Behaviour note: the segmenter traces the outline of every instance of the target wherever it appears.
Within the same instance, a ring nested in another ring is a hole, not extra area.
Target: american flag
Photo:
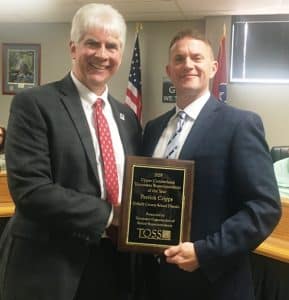
[[[137,34],[134,47],[130,70],[128,82],[128,86],[126,92],[126,96],[125,103],[134,111],[137,116],[139,120],[141,120],[142,108],[142,99],[141,94],[142,90],[141,79],[141,68],[139,44],[139,39],[138,34]]]
[[[215,97],[219,100],[225,102],[227,99],[227,76],[226,55],[226,41],[225,43],[226,37],[226,30],[224,25],[224,32],[220,41],[218,56],[218,69],[215,75],[213,83],[212,92]]]

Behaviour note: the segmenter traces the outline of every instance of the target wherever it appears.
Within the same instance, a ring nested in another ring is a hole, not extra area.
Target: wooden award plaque
[[[118,249],[125,251],[130,251],[156,253],[161,253],[170,246],[179,244],[180,242],[189,241],[190,239],[191,216],[193,195],[194,173],[194,161],[177,160],[135,156],[127,156],[126,161],[122,202],[121,206],[120,223],[118,242]]]

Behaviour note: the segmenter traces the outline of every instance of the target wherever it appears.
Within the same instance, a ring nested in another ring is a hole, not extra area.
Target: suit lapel
[[[191,159],[193,154],[201,143],[202,139],[206,138],[210,131],[212,127],[212,123],[214,122],[218,108],[218,101],[211,97],[207,102],[199,114],[197,119],[192,127],[184,144],[179,157],[182,159]]]
[[[98,180],[97,166],[94,149],[91,136],[90,130],[88,126],[85,114],[82,107],[80,98],[77,90],[72,80],[68,74],[63,80],[59,82],[59,89],[62,95],[61,99],[68,112],[75,127],[78,133],[80,139],[87,154],[88,160],[92,168],[94,174],[97,180]]]
[[[112,111],[113,113],[114,119],[116,122],[119,132],[121,141],[123,146],[124,152],[126,154],[127,154],[131,151],[129,151],[128,146],[130,143],[128,139],[128,135],[126,131],[126,124],[127,120],[126,119],[127,117],[125,112],[122,108],[122,107],[112,96],[108,95],[108,100],[111,106]]]
[[[175,107],[157,119],[156,122],[151,123],[148,123],[148,127],[152,125],[153,126],[155,126],[153,128],[149,128],[149,135],[148,137],[145,133],[145,138],[143,142],[144,151],[144,155],[150,156],[152,155],[157,144],[170,119],[174,114],[176,110]]]

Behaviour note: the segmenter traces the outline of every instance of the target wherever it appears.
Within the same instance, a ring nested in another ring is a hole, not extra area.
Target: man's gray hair
[[[85,34],[91,29],[101,29],[118,38],[120,41],[123,50],[125,44],[126,38],[126,24],[124,19],[122,15],[115,9],[111,6],[107,4],[101,4],[91,3],[80,7],[75,14],[72,21],[71,32],[70,36],[72,41],[76,43],[80,42]]]

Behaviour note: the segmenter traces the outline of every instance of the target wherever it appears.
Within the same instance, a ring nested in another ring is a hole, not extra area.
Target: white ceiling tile
[[[107,3],[112,5],[122,13],[127,21],[164,21],[197,19],[205,16],[218,15],[257,14],[289,13],[289,0],[200,0],[103,0],[102,3]],[[0,22],[70,22],[75,12],[78,8],[86,3],[93,2],[90,0],[0,0]]]

